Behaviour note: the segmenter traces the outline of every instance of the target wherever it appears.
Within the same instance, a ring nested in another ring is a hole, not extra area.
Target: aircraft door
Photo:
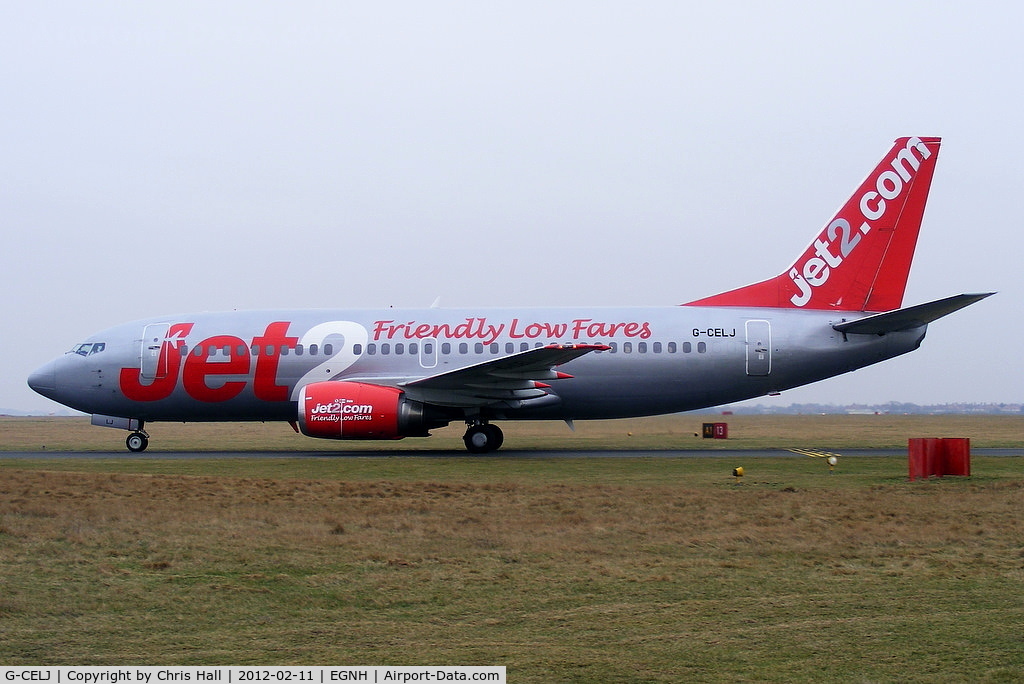
[[[145,379],[160,379],[167,376],[167,355],[162,355],[161,350],[169,331],[169,324],[164,323],[145,326],[141,342],[140,357],[140,376]]]
[[[746,373],[750,376],[766,376],[770,374],[771,366],[771,331],[770,322],[766,320],[748,320],[745,325],[746,337]]]

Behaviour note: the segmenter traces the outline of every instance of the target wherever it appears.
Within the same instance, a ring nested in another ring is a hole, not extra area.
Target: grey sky
[[[899,135],[942,135],[943,146],[905,303],[914,304],[962,292],[998,290],[1000,294],[931,326],[923,347],[909,356],[767,400],[779,404],[808,401],[1019,402],[1023,233],[1019,224],[1023,150],[1021,130],[1024,12],[1019,3],[613,3],[588,1],[553,3],[98,3],[56,2],[6,3],[0,13],[0,202],[3,226],[0,408],[53,408],[24,385],[28,372],[98,329],[137,318],[167,313],[238,308],[428,306],[439,295],[447,306],[672,305],[775,275],[790,263]]]

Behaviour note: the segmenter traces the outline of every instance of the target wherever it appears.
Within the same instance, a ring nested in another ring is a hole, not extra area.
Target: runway
[[[98,452],[64,451],[0,452],[0,461],[7,459],[44,460],[48,459],[147,460],[272,458],[285,459],[338,459],[371,458],[407,459],[412,458],[443,458],[493,460],[620,458],[696,459],[810,458],[806,453],[780,449],[748,450],[501,450],[487,455],[474,455],[462,450],[340,451],[335,452],[323,451],[149,451],[137,454],[124,451]],[[906,457],[907,449],[834,449],[814,451],[819,456],[834,454],[840,457],[860,458],[879,457]],[[1024,455],[1024,449],[972,449],[972,455],[979,457],[1018,457]]]

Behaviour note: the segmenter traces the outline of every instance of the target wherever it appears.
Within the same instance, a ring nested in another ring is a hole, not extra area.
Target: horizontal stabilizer
[[[852,321],[835,324],[833,328],[839,332],[859,334],[882,334],[907,330],[922,326],[990,296],[995,293],[963,294],[915,306],[870,316]]]

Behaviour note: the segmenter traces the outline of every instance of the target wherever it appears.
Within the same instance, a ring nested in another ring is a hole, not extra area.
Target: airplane
[[[160,421],[282,421],[306,436],[330,439],[398,439],[423,436],[454,421],[467,424],[464,443],[470,453],[489,453],[501,447],[504,437],[495,420],[564,420],[571,428],[576,420],[622,418],[682,412],[774,394],[896,357],[919,348],[929,323],[995,293],[962,294],[906,308],[901,306],[940,146],[940,137],[901,137],[793,264],[776,277],[681,305],[639,308],[297,310],[239,311],[162,316],[128,323],[94,334],[31,374],[27,382],[35,392],[92,416],[92,424],[127,430],[126,446],[131,453],[145,450],[150,440],[144,425]]]

